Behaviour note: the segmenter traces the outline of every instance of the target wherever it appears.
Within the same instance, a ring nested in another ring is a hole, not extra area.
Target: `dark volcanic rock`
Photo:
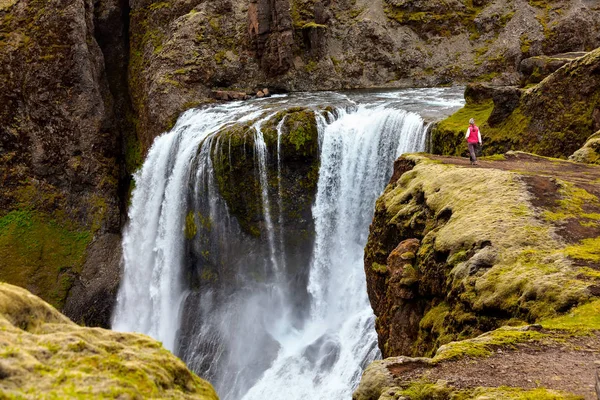
[[[582,52],[573,52],[547,56],[537,56],[523,59],[519,65],[519,72],[521,75],[521,84],[524,86],[533,83],[538,83],[546,77],[557,70],[564,65],[575,59],[583,56],[588,53]]]
[[[82,269],[82,273],[77,277],[66,301],[64,312],[70,319],[86,326],[92,326],[111,327],[111,318],[122,273],[121,268],[121,262],[122,256],[120,235],[114,234],[107,234],[90,244],[85,262]]]

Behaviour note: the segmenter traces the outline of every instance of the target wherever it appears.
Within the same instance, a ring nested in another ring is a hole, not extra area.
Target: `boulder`
[[[120,398],[139,398],[217,400],[217,396],[212,386],[187,369],[184,363],[168,351],[158,342],[142,334],[123,333],[97,328],[86,328],[76,325],[51,306],[24,289],[0,282],[0,350],[3,356],[0,362],[0,374],[2,378],[0,397],[29,399],[82,397],[99,399]]]
[[[600,164],[600,131],[590,137],[583,147],[572,154],[569,158],[569,160],[577,162],[593,164]]]

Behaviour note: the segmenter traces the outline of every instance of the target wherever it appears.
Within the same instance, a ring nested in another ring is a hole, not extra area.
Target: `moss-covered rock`
[[[581,342],[589,349],[600,349],[599,287],[600,249],[600,190],[596,183],[600,177],[600,168],[520,153],[510,153],[492,160],[482,159],[479,167],[470,167],[467,161],[458,158],[414,155],[401,157],[395,164],[395,172],[383,195],[379,198],[365,253],[365,269],[370,300],[375,313],[379,344],[385,360],[375,362],[366,370],[353,400],[380,399],[476,399],[480,398],[551,399],[573,399],[588,395],[591,379],[587,379],[585,362],[578,373],[583,381],[567,387],[556,382],[556,375],[568,380],[573,364],[567,362],[551,374],[537,373],[536,387],[519,373],[500,374],[488,373],[490,366],[506,370],[529,362],[533,365],[559,359],[573,349],[581,352],[573,357],[586,357]],[[457,376],[478,376],[456,383]],[[474,363],[472,359],[489,360]]]
[[[589,138],[585,144],[582,148],[578,150],[569,157],[570,160],[578,162],[594,164],[600,164],[600,132],[597,132]]]
[[[314,111],[304,108],[293,108],[276,113],[260,125],[261,133],[267,148],[266,170],[268,187],[267,192],[274,215],[283,214],[284,221],[293,221],[297,229],[312,221],[310,208],[315,195],[318,178],[319,160],[318,133]],[[243,230],[252,235],[259,236],[265,233],[262,225],[264,218],[259,171],[258,156],[255,146],[257,132],[256,121],[242,124],[234,124],[221,130],[217,134],[212,153],[213,164],[220,193],[227,203],[230,212],[237,218]],[[281,134],[277,135],[279,125]],[[311,229],[307,226],[301,229]]]
[[[575,164],[520,154],[508,154],[502,161],[482,161],[487,168],[463,169],[459,159],[442,159],[411,156],[399,160],[395,168],[406,172],[395,176],[378,202],[365,253],[365,266],[370,300],[377,317],[376,327],[383,355],[432,355],[439,346],[454,340],[472,337],[507,323],[534,322],[563,313],[572,307],[590,300],[595,279],[589,268],[596,268],[599,258],[597,242],[600,233],[599,192],[593,183],[600,173],[596,167],[587,167],[585,181],[579,181],[578,174],[585,173]]]
[[[521,75],[521,86],[525,86],[538,83],[564,65],[575,59],[585,55],[587,53],[577,52],[576,52],[562,54],[536,56],[528,58],[522,60],[519,66],[519,71]]]
[[[162,347],[160,343],[144,335],[109,331],[97,328],[83,328],[76,325],[40,299],[21,288],[0,283],[0,370],[2,377],[0,396],[10,399],[71,398],[107,399],[122,398],[191,399],[218,400],[211,385],[199,378],[187,369],[183,362]]]
[[[547,156],[566,158],[582,146],[585,142],[599,127],[596,121],[600,96],[600,78],[598,72],[600,65],[600,49],[596,49],[584,56],[570,62],[549,76],[537,85],[524,91],[515,104],[509,107],[510,113],[497,111],[507,107],[507,101],[515,101],[511,98],[495,97],[496,91],[490,92],[489,98],[466,96],[466,106],[436,126],[432,132],[432,151],[439,154],[462,155],[465,151],[464,135],[470,118],[474,118],[481,129],[483,142],[483,152],[488,155],[500,153],[510,150],[521,150]],[[502,118],[491,118],[495,115],[502,114]]]
[[[102,53],[102,36],[109,24],[123,22],[119,17],[109,13],[110,0],[93,1],[49,0],[4,1],[0,6],[0,174],[2,180],[0,194],[0,279],[26,287],[57,307],[62,307],[71,288],[83,268],[87,245],[106,235],[116,234],[120,231],[119,191],[120,130],[114,113],[115,97],[112,90],[120,64],[107,72],[105,62],[116,60]],[[124,39],[113,24],[111,32],[113,48],[117,49],[116,42]]]

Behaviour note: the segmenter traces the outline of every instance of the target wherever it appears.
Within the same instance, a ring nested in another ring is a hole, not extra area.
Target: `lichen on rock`
[[[515,320],[533,323],[547,317],[559,314],[590,299],[589,280],[581,277],[582,270],[572,261],[596,262],[596,251],[589,249],[588,236],[599,230],[595,210],[598,206],[597,192],[576,183],[588,199],[583,208],[572,207],[577,202],[564,200],[572,192],[561,190],[561,182],[572,178],[564,175],[554,189],[556,198],[540,204],[531,198],[540,195],[536,186],[543,184],[528,176],[494,167],[510,161],[490,161],[490,168],[465,169],[430,158],[409,155],[406,160],[416,163],[413,169],[391,183],[377,203],[376,213],[365,255],[365,267],[371,301],[376,314],[380,343],[384,355],[428,355],[444,342],[473,336]],[[518,159],[530,175],[546,163],[552,165],[553,161],[521,155],[508,155],[508,159]],[[571,237],[567,227],[579,226],[583,236]],[[548,212],[560,214],[561,218],[550,218]],[[571,211],[563,211],[566,203]]]
[[[164,349],[160,343],[142,334],[114,332],[98,328],[84,328],[76,325],[49,305],[24,289],[0,282],[0,372],[2,379],[0,394],[3,398],[33,399],[46,398],[86,398],[103,399],[126,398],[187,399],[218,400],[211,385],[198,377],[187,369],[183,362]]]
[[[572,154],[569,158],[570,160],[578,162],[594,164],[600,164],[600,132],[597,132],[589,138],[583,147]]]

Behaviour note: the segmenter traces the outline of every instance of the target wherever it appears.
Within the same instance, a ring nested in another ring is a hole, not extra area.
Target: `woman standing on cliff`
[[[470,160],[472,165],[477,165],[476,150],[476,146],[482,144],[480,129],[475,125],[475,121],[472,117],[469,122],[469,126],[466,132],[465,140],[466,138],[470,155]]]

